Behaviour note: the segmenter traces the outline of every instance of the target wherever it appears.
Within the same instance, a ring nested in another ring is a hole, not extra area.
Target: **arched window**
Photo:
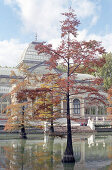
[[[80,114],[80,100],[79,99],[75,99],[73,100],[74,110],[75,115],[76,114]]]

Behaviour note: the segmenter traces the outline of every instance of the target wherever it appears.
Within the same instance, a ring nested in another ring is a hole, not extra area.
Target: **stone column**
[[[96,113],[95,111],[96,118],[96,121],[98,121],[98,105],[95,109]]]
[[[64,113],[64,109],[63,111],[64,107],[64,103],[62,98],[61,103],[61,113]]]
[[[85,117],[85,112],[84,99],[80,99],[80,115],[83,117]]]
[[[44,121],[44,133],[46,133],[48,129],[47,127],[47,123],[48,122]]]
[[[96,121],[98,121],[98,117],[96,117]]]
[[[0,114],[2,114],[2,102],[0,102],[1,107],[0,108]]]
[[[66,115],[67,109],[67,104],[65,100],[63,98],[61,101],[61,111],[62,115]]]
[[[1,107],[0,108],[0,114],[2,114],[2,102],[0,102]]]
[[[70,115],[73,116],[74,115],[74,111],[73,100],[74,99],[70,98]]]

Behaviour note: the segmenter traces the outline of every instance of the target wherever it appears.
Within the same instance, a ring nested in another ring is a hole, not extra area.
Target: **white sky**
[[[1,29],[0,32],[0,65],[5,66],[15,66],[18,62],[21,55],[27,44],[34,40],[32,37],[37,31],[39,41],[45,41],[53,43],[55,48],[57,46],[60,39],[60,20],[62,20],[62,17],[60,13],[64,12],[69,8],[70,4],[75,11],[79,20],[81,20],[81,25],[79,28],[79,33],[78,40],[86,40],[95,39],[102,42],[103,46],[105,47],[108,52],[112,51],[112,36],[111,23],[110,17],[111,16],[107,15],[106,6],[108,9],[108,14],[111,12],[110,3],[112,6],[112,1],[108,0],[52,0],[1,0],[0,5],[1,6],[0,10],[0,14],[2,17],[0,24]]]

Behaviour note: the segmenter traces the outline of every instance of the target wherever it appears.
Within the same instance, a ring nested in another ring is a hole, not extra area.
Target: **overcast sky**
[[[108,52],[112,51],[112,18],[111,20],[112,12],[112,0],[0,0],[0,66],[16,66],[21,56],[23,51],[28,43],[35,40],[35,33],[39,34],[38,35],[38,41],[45,41],[53,43],[55,48],[60,40],[60,22],[59,22],[62,18],[61,13],[66,11],[70,6],[74,9],[77,16],[81,23],[79,27],[79,33],[78,40],[84,40],[95,39],[101,41],[104,46]]]

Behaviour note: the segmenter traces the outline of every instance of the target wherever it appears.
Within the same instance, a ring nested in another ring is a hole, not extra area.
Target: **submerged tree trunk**
[[[51,114],[51,123],[50,121],[51,125],[50,123],[50,129],[49,130],[50,134],[53,134],[54,133],[54,129],[53,118],[53,105],[52,107],[51,111],[52,109]]]
[[[54,133],[54,130],[53,119],[51,119],[51,123],[49,131],[50,133]]]
[[[66,149],[64,153],[64,155],[62,161],[64,163],[75,163],[75,160],[73,152],[72,140],[71,125],[70,115],[69,100],[69,92],[67,95],[67,144]]]
[[[72,164],[63,164],[64,170],[74,170],[75,163],[70,163]]]
[[[71,127],[70,112],[70,103],[69,98],[70,94],[69,89],[70,87],[69,82],[70,84],[69,74],[69,70],[70,70],[69,66],[70,62],[69,64],[69,57],[68,59],[68,63],[67,78],[67,83],[68,81],[67,86],[67,96],[66,94],[67,100],[67,144],[66,149],[64,153],[64,155],[62,161],[64,163],[74,163],[75,161],[74,154],[73,153],[72,138]],[[69,42],[69,38],[68,36],[68,40]]]
[[[21,129],[20,136],[21,139],[27,139],[27,138],[24,125],[21,125]]]
[[[50,127],[49,131],[51,135],[52,134],[54,133],[54,129],[53,118],[53,104],[52,105],[51,103],[51,119],[50,124],[51,122]],[[52,103],[53,103],[53,94],[51,95],[52,101]]]
[[[21,130],[20,134],[20,138],[23,139],[27,139],[26,132],[25,132],[24,119],[24,105],[22,108],[22,116],[21,129],[19,130]]]

